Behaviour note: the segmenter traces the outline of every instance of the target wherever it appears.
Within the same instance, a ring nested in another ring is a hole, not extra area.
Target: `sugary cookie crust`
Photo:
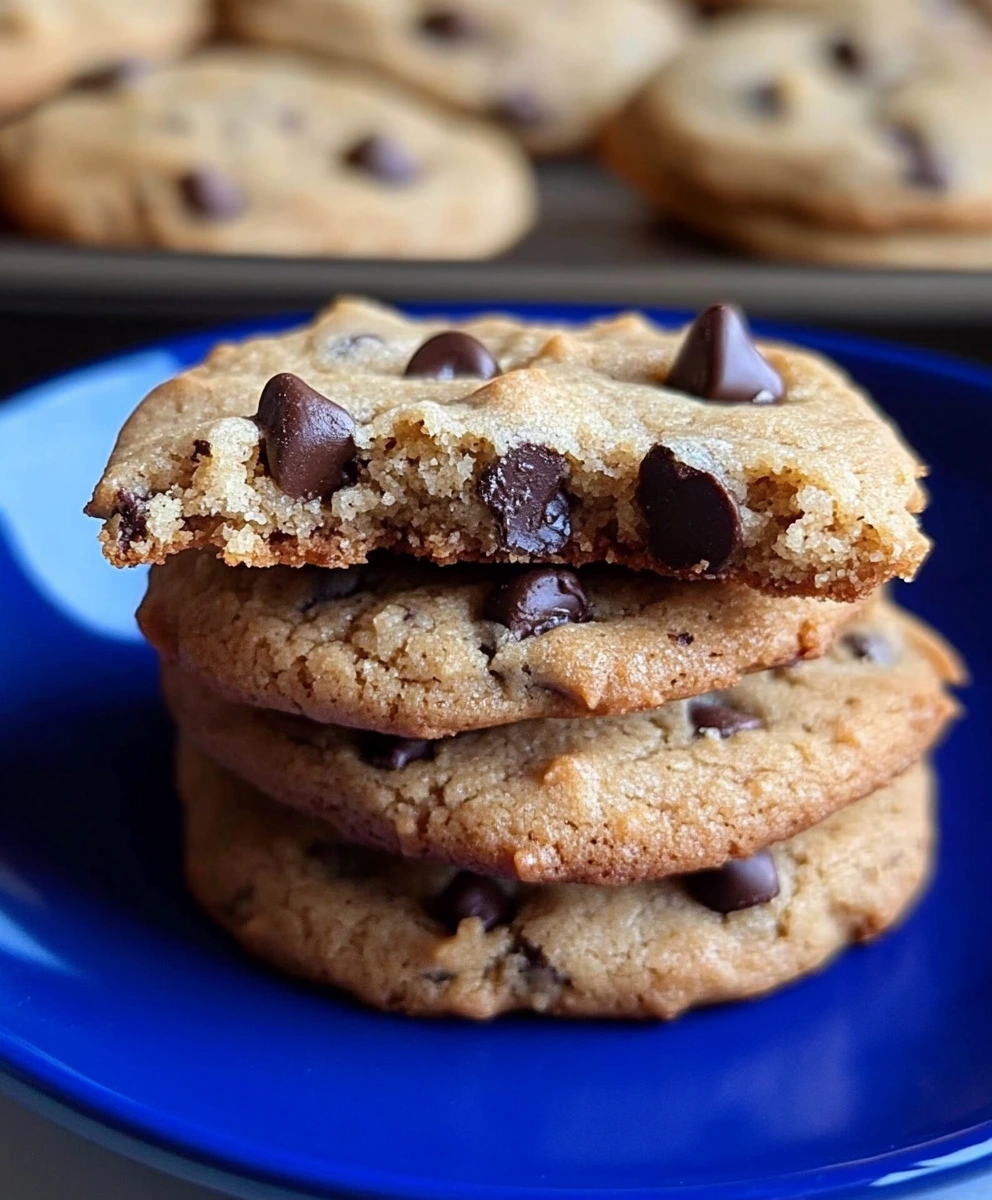
[[[534,718],[613,715],[656,707],[670,700],[732,686],[746,673],[826,653],[837,633],[858,611],[850,605],[812,599],[770,597],[735,584],[686,584],[612,568],[584,568],[579,575],[592,609],[592,619],[517,640],[506,626],[485,618],[486,599],[512,569],[494,566],[441,568],[396,558],[346,574],[315,569],[228,567],[207,552],[188,552],[153,568],[137,620],[157,652],[232,701],[298,713],[318,722],[352,726],[415,738],[432,738]],[[322,599],[322,590],[338,586],[348,595]]]
[[[711,911],[691,899],[677,879],[610,889],[568,885],[513,888],[517,910],[511,922],[486,931],[478,916],[462,920],[452,936],[429,915],[431,901],[452,877],[452,869],[376,855],[356,862],[349,847],[336,848],[323,825],[280,809],[185,746],[179,755],[179,786],[186,808],[186,873],[191,890],[209,914],[253,954],[294,975],[346,989],[375,1007],[421,1015],[453,1014],[478,1020],[519,1009],[564,1016],[671,1018],[690,1007],[756,996],[817,969],[847,944],[872,938],[901,917],[927,878],[934,835],[931,812],[932,780],[927,767],[915,766],[894,783],[772,849],[781,890],[773,900],[727,916]]]
[[[881,606],[851,629],[897,657],[892,664],[859,655],[847,636],[823,659],[750,676],[734,688],[710,697],[763,722],[726,738],[697,730],[696,701],[677,701],[645,714],[571,721],[535,721],[457,736],[435,744],[433,754],[391,771],[369,764],[364,734],[225,702],[173,667],[163,671],[166,699],[185,736],[204,753],[277,800],[328,820],[345,839],[413,857],[426,856],[478,871],[536,883],[565,882],[616,885],[719,865],[800,831],[890,781],[928,750],[957,709],[941,684],[961,677],[953,656],[928,630],[889,606]]]
[[[309,326],[292,333],[218,347],[204,363],[154,390],[128,420],[87,511],[104,520],[103,550],[116,565],[159,561],[185,548],[214,547],[228,563],[342,566],[363,561],[374,548],[393,548],[445,563],[468,559],[582,563],[602,561],[671,574],[650,552],[636,492],[640,465],[653,446],[663,444],[681,461],[717,480],[740,510],[742,548],[721,576],[774,592],[856,599],[894,575],[912,577],[929,547],[913,516],[924,504],[919,465],[888,423],[836,368],[814,355],[781,345],[761,346],[788,388],[779,404],[728,404],[701,400],[662,386],[682,339],[632,315],[570,328],[536,326],[494,316],[458,323],[409,320],[392,310],[344,299]],[[324,500],[293,499],[277,486],[260,462],[260,433],[252,419],[266,380],[289,371],[349,412],[356,422],[357,481]],[[529,554],[503,546],[493,514],[478,493],[479,482],[498,457],[529,442],[563,457],[572,534],[559,553]],[[403,377],[406,364],[427,336],[453,326],[477,338],[496,356],[503,373],[490,380]]]

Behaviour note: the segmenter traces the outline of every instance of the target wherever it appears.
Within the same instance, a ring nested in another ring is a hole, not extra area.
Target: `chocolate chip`
[[[725,704],[701,702],[695,702],[689,705],[689,718],[698,734],[708,730],[715,730],[721,739],[729,738],[740,732],[762,728],[764,722],[758,717]]]
[[[842,71],[854,75],[864,74],[867,69],[868,63],[867,57],[861,47],[849,36],[841,35],[830,41],[827,47],[828,56],[832,64]]]
[[[483,31],[479,23],[471,14],[455,9],[439,9],[428,13],[420,20],[419,27],[422,32],[441,41],[450,42],[459,42],[473,40],[481,36]]]
[[[359,753],[364,762],[375,768],[385,770],[398,770],[415,761],[432,759],[434,755],[434,742],[424,739],[404,738],[373,732],[362,733],[359,739]]]
[[[910,126],[903,125],[894,127],[890,130],[890,134],[904,162],[903,177],[904,181],[913,186],[934,190],[945,190],[949,184],[947,171],[930,144],[920,131]]]
[[[539,635],[565,623],[588,621],[590,614],[590,606],[578,575],[573,571],[562,568],[538,568],[515,575],[497,587],[487,598],[483,612],[483,618],[507,626],[515,641]]]
[[[310,566],[302,569],[308,573],[309,594],[299,607],[299,612],[305,612],[325,602],[350,597],[357,592],[363,583],[364,567],[359,564],[344,568],[332,569]]]
[[[684,878],[685,889],[697,902],[714,911],[727,914],[771,901],[779,892],[779,881],[774,861],[770,853],[762,851],[749,858],[729,861],[720,868],[693,873]]]
[[[147,60],[139,58],[126,58],[82,75],[75,80],[75,87],[87,89],[97,89],[123,87],[132,85],[148,75],[152,66]]]
[[[119,515],[118,542],[123,547],[129,546],[132,542],[144,540],[147,534],[147,500],[131,491],[121,489],[116,492],[115,512]]]
[[[786,106],[785,94],[780,84],[774,81],[770,81],[754,85],[747,90],[746,97],[746,102],[749,108],[760,115],[768,117],[779,116],[784,113]]]
[[[694,635],[687,632],[680,632],[676,634],[668,633],[669,640],[678,645],[683,646],[688,646],[694,643]]]
[[[268,467],[275,481],[284,492],[295,498],[326,497],[352,481],[356,451],[353,419],[345,410],[313,389],[297,376],[289,373],[282,373],[272,377],[263,387],[255,420],[261,432]]]
[[[853,631],[844,635],[842,640],[856,658],[875,664],[883,666],[893,666],[896,660],[896,654],[891,644],[881,635],[873,632],[863,631]]]
[[[500,374],[500,370],[493,356],[483,344],[473,337],[460,331],[450,330],[435,335],[426,340],[414,353],[408,363],[404,373],[408,377],[427,377],[446,380],[467,376],[488,380]]]
[[[211,448],[209,441],[202,439],[195,439],[193,445],[193,451],[191,456],[192,462],[198,462],[202,459],[210,456]]]
[[[650,450],[640,465],[636,494],[647,523],[649,549],[658,561],[673,570],[685,569],[706,562],[706,572],[713,574],[721,572],[733,561],[741,546],[741,521],[736,502],[714,475],[680,462],[669,448],[659,444]]]
[[[785,392],[783,381],[777,371],[766,361],[752,341],[746,321],[738,309],[732,305],[717,304],[705,309],[691,325],[665,380],[665,386],[703,399],[739,403],[772,403],[783,399]]]
[[[430,914],[454,935],[462,919],[478,916],[486,932],[499,925],[506,925],[512,920],[515,908],[512,898],[493,880],[469,871],[459,871],[430,905]]]
[[[506,94],[497,101],[492,109],[492,114],[495,119],[517,128],[532,128],[542,123],[548,117],[545,107],[534,93],[525,89],[519,89]]]
[[[558,553],[566,544],[571,534],[569,502],[561,487],[568,473],[564,456],[548,448],[529,443],[525,443],[507,452],[483,473],[478,484],[478,494],[495,518],[503,549],[541,556]]]
[[[242,214],[247,206],[247,198],[242,188],[219,168],[212,166],[201,166],[182,176],[178,182],[180,193],[187,208],[197,215],[212,220],[230,220]]]
[[[418,165],[408,151],[396,141],[382,135],[371,135],[358,142],[345,153],[344,158],[348,164],[365,172],[384,183],[403,184],[412,181],[418,173]]]

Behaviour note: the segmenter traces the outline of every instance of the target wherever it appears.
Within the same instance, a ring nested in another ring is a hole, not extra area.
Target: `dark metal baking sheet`
[[[755,314],[804,320],[974,324],[992,317],[992,273],[844,269],[766,264],[739,257],[657,222],[625,187],[589,162],[567,161],[541,165],[542,216],[537,228],[509,254],[485,263],[441,263],[216,256],[84,249],[6,234],[0,238],[0,309],[193,315],[314,307],[336,293],[354,292],[396,300],[568,301],[595,304],[664,305],[694,308],[718,298],[735,300]]]

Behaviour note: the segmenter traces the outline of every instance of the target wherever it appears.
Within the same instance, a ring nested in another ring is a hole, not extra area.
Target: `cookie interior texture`
[[[33,232],[92,244],[254,254],[447,259],[488,257],[512,245],[532,223],[537,203],[532,169],[516,142],[500,130],[453,113],[355,69],[229,46],[207,50],[185,61],[143,75],[128,86],[70,91],[0,131],[0,202],[14,221]]]
[[[437,561],[608,562],[692,578],[713,574],[773,592],[855,599],[894,575],[912,577],[929,547],[914,518],[926,500],[917,479],[923,470],[893,429],[842,373],[815,355],[784,346],[761,345],[761,353],[783,382],[785,398],[776,403],[725,403],[665,388],[664,380],[686,338],[632,315],[572,328],[533,326],[505,318],[480,318],[459,324],[409,320],[393,310],[346,299],[300,331],[216,348],[206,363],[153,390],[127,423],[87,511],[104,520],[104,551],[116,565],[161,561],[182,549],[213,547],[230,563],[344,566],[363,561],[376,548],[392,548]],[[265,383],[280,372],[293,374],[352,416],[355,478],[324,498],[288,495],[266,468],[256,413]],[[412,356],[429,337],[451,327],[484,345],[502,372],[489,380],[405,375]],[[657,534],[701,528],[700,559],[660,560]],[[667,474],[644,475],[659,453],[668,456]],[[733,548],[726,561],[710,563],[708,545]]]
[[[412,857],[429,857],[489,874],[543,883],[561,881],[612,885],[711,867],[796,833],[886,783],[925,753],[957,710],[943,683],[960,678],[954,655],[924,627],[889,606],[879,605],[821,659],[749,676],[731,690],[624,717],[535,721],[468,733],[437,742],[386,738],[226,702],[174,667],[162,672],[167,702],[190,743],[273,798],[331,822],[345,838]]]
[[[746,673],[826,653],[840,629],[867,604],[771,597],[740,584],[683,583],[618,568],[521,568],[492,564],[438,568],[426,562],[387,556],[365,566],[340,569],[229,567],[207,551],[190,551],[153,568],[138,617],[141,630],[166,661],[177,664],[232,701],[301,714],[317,722],[353,726],[406,737],[433,738],[527,719],[619,714],[658,706],[670,700],[733,686]],[[585,605],[573,615],[548,600],[515,597],[494,612],[490,606],[514,587],[564,574],[581,593]],[[551,626],[536,634],[520,624],[521,611]]]
[[[499,886],[507,899],[486,916],[462,919],[454,933],[438,919],[438,897],[451,885],[454,869],[402,860],[336,843],[325,824],[288,813],[184,745],[179,753],[179,785],[186,811],[186,874],[193,893],[209,914],[253,954],[294,975],[346,989],[373,1006],[427,1016],[450,1014],[480,1019],[518,1009],[562,1015],[671,1018],[690,1007],[758,995],[819,968],[847,944],[872,938],[901,917],[927,878],[934,834],[931,812],[932,778],[927,767],[916,765],[888,786],[771,850],[779,890],[774,899],[725,916],[692,899],[682,880],[670,879],[618,888]]]

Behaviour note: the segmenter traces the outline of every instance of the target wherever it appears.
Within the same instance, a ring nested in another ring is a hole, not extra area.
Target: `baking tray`
[[[8,312],[32,310],[185,316],[311,308],[340,292],[362,293],[397,301],[567,301],[607,305],[699,307],[718,298],[737,301],[754,314],[810,320],[876,323],[976,324],[992,316],[992,272],[975,273],[854,269],[765,264],[733,254],[653,218],[637,196],[591,162],[575,160],[540,164],[542,215],[537,228],[506,256],[479,264],[220,256],[80,248],[29,239],[10,232],[0,235],[0,307]]]

